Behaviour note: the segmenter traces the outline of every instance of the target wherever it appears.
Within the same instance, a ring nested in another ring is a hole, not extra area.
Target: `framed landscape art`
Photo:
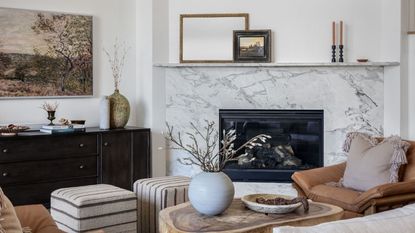
[[[271,30],[234,30],[234,41],[233,45],[234,49],[233,51],[234,57],[234,62],[271,62]]]
[[[0,98],[8,98],[31,97],[35,98],[46,97],[72,97],[93,96],[93,43],[92,33],[93,21],[92,16],[75,15],[69,14],[6,8],[0,8]]]

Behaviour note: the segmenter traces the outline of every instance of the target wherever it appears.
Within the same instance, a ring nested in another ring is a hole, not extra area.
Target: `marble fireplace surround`
[[[384,101],[384,67],[397,64],[391,63],[369,63],[365,64],[355,63],[334,64],[328,63],[316,63],[312,64],[186,64],[157,64],[156,67],[162,69],[165,80],[165,119],[169,124],[174,126],[177,131],[185,131],[189,129],[189,122],[193,122],[202,128],[205,120],[214,121],[218,124],[218,109],[324,109],[324,164],[329,165],[345,161],[345,155],[341,149],[345,134],[350,131],[361,131],[379,135],[383,135]],[[235,183],[237,197],[246,193],[273,192],[295,195],[289,184],[261,183],[239,183]],[[184,166],[178,162],[178,158],[186,156],[183,152],[174,150],[167,153],[167,174],[191,176],[199,172],[197,167]]]

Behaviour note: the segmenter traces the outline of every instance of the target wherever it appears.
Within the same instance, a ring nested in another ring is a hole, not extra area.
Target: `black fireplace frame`
[[[317,167],[322,167],[324,164],[324,110],[305,110],[301,109],[295,110],[286,110],[264,109],[219,109],[219,129],[222,129],[222,119],[227,118],[245,118],[249,117],[261,119],[268,119],[272,118],[277,119],[281,119],[289,117],[291,118],[298,118],[301,114],[301,119],[305,119],[307,118],[314,119],[318,116],[322,126],[320,134],[323,138],[320,142],[320,151]],[[265,169],[233,169],[224,167],[223,171],[234,181],[245,182],[277,182],[290,183],[292,174],[297,170],[285,170]],[[222,134],[221,132],[219,140],[222,141]]]

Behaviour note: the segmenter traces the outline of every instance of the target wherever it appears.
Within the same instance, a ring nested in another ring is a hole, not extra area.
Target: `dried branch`
[[[177,146],[170,149],[178,149],[183,150],[190,154],[190,156],[179,160],[179,162],[185,165],[196,165],[206,172],[218,172],[222,170],[228,161],[230,161],[238,152],[244,148],[252,148],[258,146],[262,146],[270,136],[263,134],[258,135],[252,138],[238,148],[234,150],[234,142],[236,139],[236,131],[233,129],[226,132],[225,130],[221,133],[223,134],[221,143],[222,147],[215,153],[217,148],[218,132],[216,131],[214,122],[205,121],[206,125],[204,128],[205,132],[200,131],[193,123],[190,123],[193,133],[185,132],[189,140],[189,144],[184,144],[180,132],[175,135],[173,126],[170,126],[167,122],[166,125],[168,130],[166,137],[167,139]],[[200,144],[199,140],[203,141],[203,146]]]
[[[53,103],[45,102],[39,107],[42,109],[48,112],[51,111],[56,111],[59,105],[59,103],[57,102]]]
[[[118,43],[118,41],[115,42],[113,46],[113,52],[111,55],[105,48],[103,49],[108,58],[109,63],[110,63],[113,75],[114,81],[114,86],[115,90],[119,90],[119,87],[121,79],[125,61],[128,50],[128,49],[124,43],[122,44]]]

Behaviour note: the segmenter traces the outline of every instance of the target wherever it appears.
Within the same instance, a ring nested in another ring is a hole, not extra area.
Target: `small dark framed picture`
[[[271,30],[250,30],[246,31],[242,30],[234,30],[233,33],[233,54],[234,62],[271,62]]]

